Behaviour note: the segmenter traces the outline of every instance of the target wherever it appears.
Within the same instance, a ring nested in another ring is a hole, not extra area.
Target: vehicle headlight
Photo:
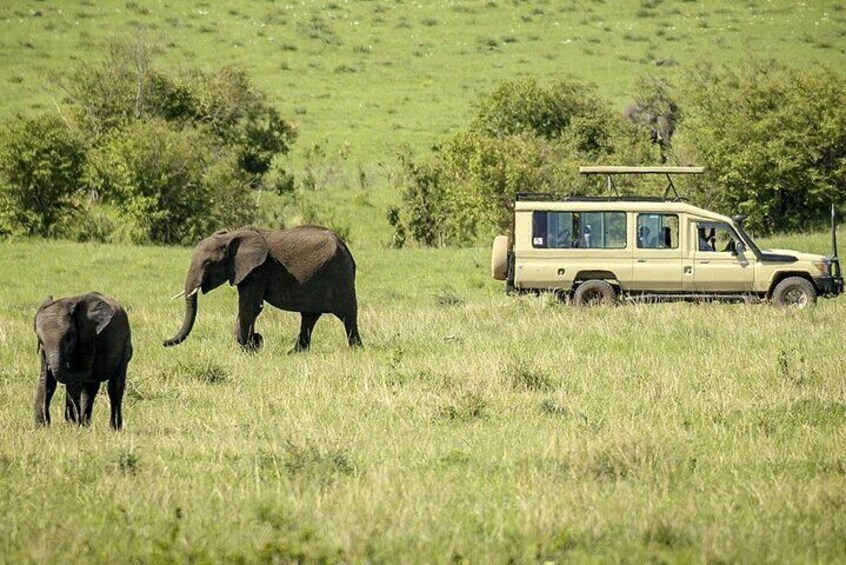
[[[827,260],[823,260],[819,261],[815,261],[811,264],[825,276],[829,275],[830,269],[830,262]]]

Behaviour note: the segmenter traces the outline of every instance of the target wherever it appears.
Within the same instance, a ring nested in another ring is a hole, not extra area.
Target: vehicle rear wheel
[[[777,284],[772,295],[772,300],[775,305],[782,307],[789,307],[801,309],[813,305],[817,298],[817,292],[813,284],[805,278],[799,277],[788,277]]]
[[[607,281],[594,279],[586,281],[577,287],[573,297],[573,303],[578,306],[599,306],[597,305],[609,306],[614,304],[616,300],[616,291]]]

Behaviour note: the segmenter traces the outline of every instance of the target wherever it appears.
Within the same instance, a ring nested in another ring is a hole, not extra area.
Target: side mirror
[[[735,245],[734,251],[734,255],[741,255],[745,253],[746,249],[744,243],[738,241]]]

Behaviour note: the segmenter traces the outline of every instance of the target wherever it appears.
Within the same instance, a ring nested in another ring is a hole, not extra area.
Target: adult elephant
[[[318,226],[302,226],[286,230],[271,230],[244,227],[234,231],[219,231],[199,243],[194,252],[182,294],[186,297],[186,309],[182,327],[174,337],[163,342],[165,347],[177,345],[188,337],[195,321],[197,312],[197,294],[201,289],[204,295],[227,281],[238,288],[239,304],[235,332],[236,341],[246,350],[255,350],[261,346],[262,336],[254,331],[254,323],[265,302],[283,310],[300,312],[302,317],[299,335],[292,352],[308,350],[314,326],[322,314],[331,313],[343,321],[349,346],[361,346],[357,323],[357,303],[355,287],[355,262],[347,246],[336,233]]]

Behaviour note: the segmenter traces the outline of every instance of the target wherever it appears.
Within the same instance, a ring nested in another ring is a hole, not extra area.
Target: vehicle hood
[[[827,257],[819,254],[802,252],[788,249],[761,249],[762,256],[762,260],[781,261],[787,262],[788,257],[790,261],[801,261],[805,262],[820,261],[828,258]]]

